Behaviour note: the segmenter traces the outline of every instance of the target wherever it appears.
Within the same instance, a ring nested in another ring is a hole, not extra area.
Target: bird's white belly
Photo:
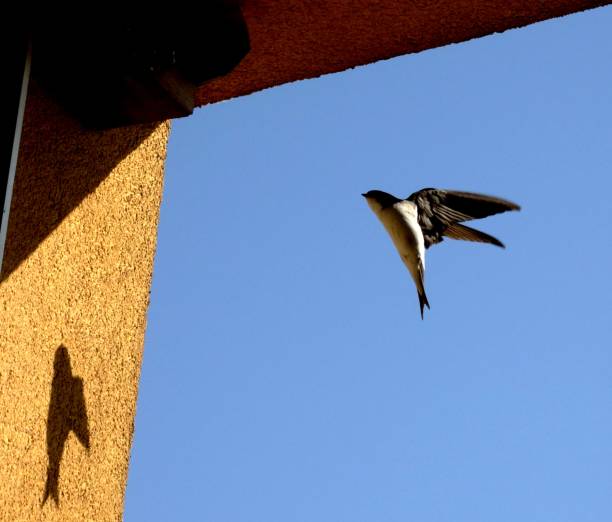
[[[385,227],[401,257],[416,282],[419,276],[417,272],[419,263],[422,263],[423,270],[425,265],[424,242],[422,231],[418,223],[416,206],[411,202],[404,201],[399,209],[397,206],[384,209],[379,213],[379,218]]]

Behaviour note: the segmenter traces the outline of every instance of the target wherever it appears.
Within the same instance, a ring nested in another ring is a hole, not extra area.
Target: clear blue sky
[[[517,522],[600,522],[612,519],[612,71],[612,8],[606,8],[281,87],[200,109],[192,117],[174,122],[170,141],[133,448],[126,499],[125,521],[198,520],[216,522]],[[505,241],[507,249],[448,240],[428,250],[427,290],[431,308],[421,322],[414,285],[385,232],[359,194],[375,187],[403,196],[427,186],[477,191],[514,199],[524,210],[479,221],[477,226]]]

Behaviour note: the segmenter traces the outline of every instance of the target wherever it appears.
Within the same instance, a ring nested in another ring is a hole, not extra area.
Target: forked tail
[[[422,320],[424,317],[424,306],[427,306],[428,309],[430,309],[430,306],[426,295],[424,290],[423,288],[423,292],[419,291],[418,293],[420,308]]]
[[[430,306],[426,294],[424,284],[424,279],[425,273],[424,264],[422,258],[419,258],[417,269],[418,279],[416,279],[416,284],[420,307],[421,317],[423,319],[424,306],[426,305],[429,310]]]

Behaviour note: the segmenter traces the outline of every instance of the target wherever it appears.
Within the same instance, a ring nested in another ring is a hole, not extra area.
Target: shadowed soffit
[[[47,16],[38,15],[28,28],[32,42],[32,74],[42,87],[87,129],[105,129],[141,123],[150,123],[190,115],[194,107],[196,88],[208,80],[227,73],[242,59],[249,49],[248,31],[241,14],[239,0],[209,0],[192,5],[189,9],[149,7],[145,13],[126,10],[120,13],[102,6],[92,15],[91,6],[52,7]]]

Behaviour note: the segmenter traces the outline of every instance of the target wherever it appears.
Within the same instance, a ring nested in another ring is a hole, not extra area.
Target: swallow
[[[416,285],[422,319],[425,305],[430,309],[424,286],[425,270],[425,250],[435,244],[442,242],[445,236],[452,239],[486,243],[505,248],[502,242],[492,236],[460,223],[508,211],[520,210],[520,206],[508,200],[476,193],[430,188],[425,188],[411,194],[407,199],[400,199],[388,193],[378,190],[371,190],[363,194],[370,208],[383,224]]]

